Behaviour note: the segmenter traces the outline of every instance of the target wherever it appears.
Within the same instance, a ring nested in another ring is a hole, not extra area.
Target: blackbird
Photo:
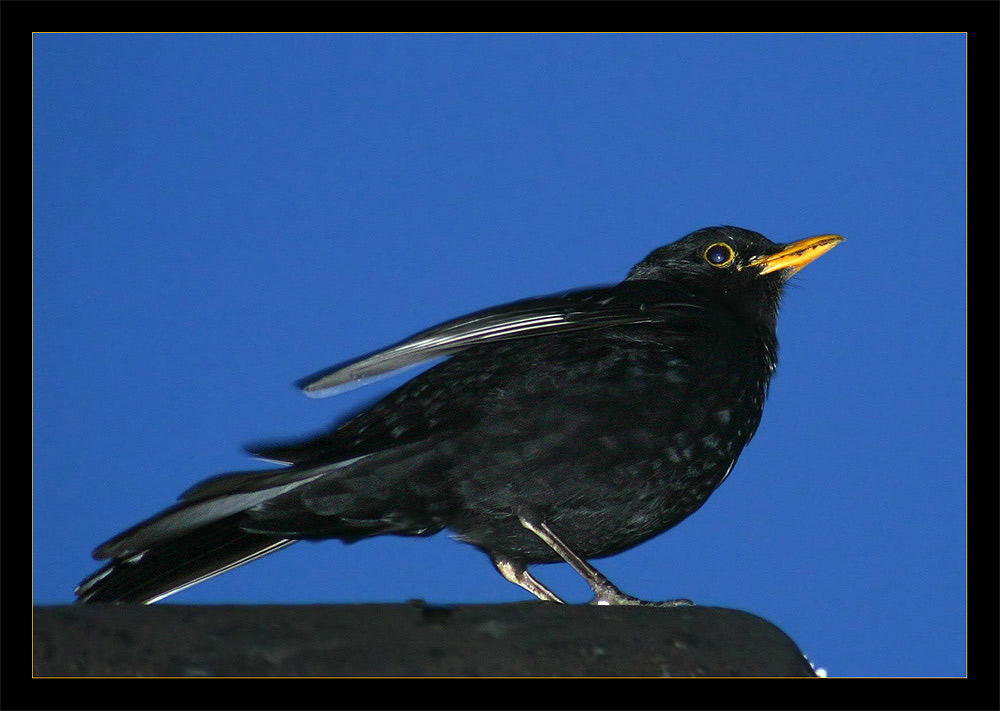
[[[448,357],[329,432],[300,442],[251,450],[256,456],[284,464],[281,468],[216,476],[184,492],[176,504],[97,547],[93,557],[112,561],[77,586],[78,601],[149,603],[302,540],[339,539],[348,543],[376,535],[427,536],[448,528],[454,538],[485,551],[504,577],[545,601],[563,601],[528,572],[528,564],[565,561],[585,578],[595,593],[593,604],[691,604],[685,600],[645,603],[622,592],[586,561],[621,552],[673,527],[700,507],[728,475],[758,426],[777,356],[776,319],[783,288],[791,275],[844,240],[830,234],[779,245],[750,230],[723,226],[702,229],[650,253],[617,285],[519,301],[452,320],[298,383],[308,395],[322,396],[423,361]]]

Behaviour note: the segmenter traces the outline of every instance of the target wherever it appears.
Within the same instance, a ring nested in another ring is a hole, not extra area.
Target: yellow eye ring
[[[734,261],[735,254],[732,248],[726,243],[714,243],[705,249],[703,253],[703,257],[711,266],[722,268],[727,267]]]

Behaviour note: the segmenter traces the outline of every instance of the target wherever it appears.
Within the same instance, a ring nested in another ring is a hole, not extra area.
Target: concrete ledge
[[[705,607],[661,609],[528,603],[434,607],[418,602],[403,604],[272,606],[90,605],[35,607],[33,623],[33,675],[37,677],[94,676],[145,677],[344,676],[415,677],[438,676],[816,676],[795,643],[771,623],[743,611]]]

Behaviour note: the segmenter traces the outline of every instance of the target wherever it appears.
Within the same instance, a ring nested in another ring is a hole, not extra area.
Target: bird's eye
[[[722,243],[715,243],[706,248],[703,254],[705,260],[710,264],[717,267],[727,267],[733,262],[735,255],[733,250],[728,244]]]

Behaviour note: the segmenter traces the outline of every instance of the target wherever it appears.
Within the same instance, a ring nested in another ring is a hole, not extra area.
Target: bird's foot
[[[606,587],[602,586],[601,589],[595,590],[596,594],[594,598],[589,604],[594,605],[625,605],[655,607],[663,608],[672,607],[683,607],[694,606],[693,601],[686,599],[678,599],[663,601],[645,601],[627,594],[613,586]]]
[[[626,605],[652,607],[662,608],[685,607],[695,606],[694,602],[688,599],[678,599],[663,601],[648,601],[639,599],[628,595],[623,595],[625,596],[609,598],[605,596],[597,596],[588,604],[593,605]]]
[[[595,598],[588,604],[595,605],[625,605],[659,607],[671,607],[694,606],[693,602],[687,599],[680,599],[657,602],[640,600],[621,591],[607,578],[567,546],[550,528],[543,520],[538,522],[519,516],[521,524],[547,544],[585,579],[595,593]],[[523,564],[494,557],[494,562],[504,577],[531,592],[544,601],[564,602],[528,574]]]
[[[495,554],[492,558],[495,566],[506,579],[533,594],[541,601],[565,604],[562,599],[530,574],[523,562],[504,558]]]

